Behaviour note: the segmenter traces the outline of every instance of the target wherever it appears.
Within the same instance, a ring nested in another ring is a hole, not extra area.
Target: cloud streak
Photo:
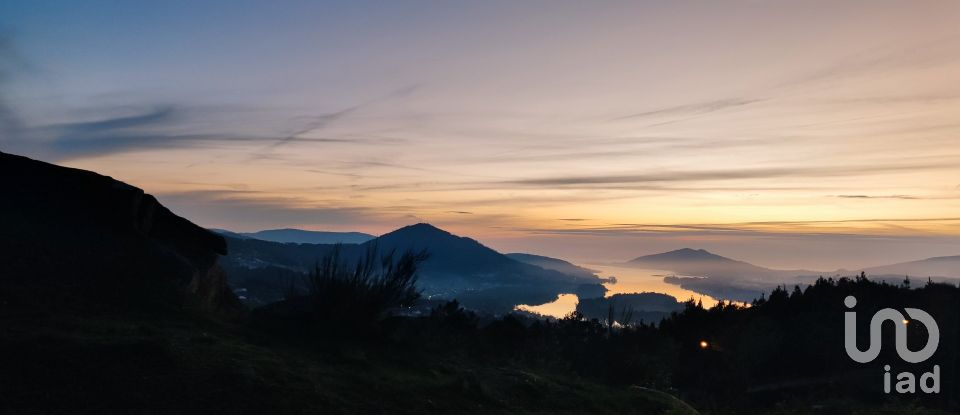
[[[956,167],[955,161],[937,161],[937,162],[892,164],[884,165],[863,165],[857,166],[845,165],[806,167],[787,167],[684,171],[674,171],[637,174],[585,176],[563,176],[506,181],[500,183],[526,186],[587,187],[597,185],[677,182],[716,181],[750,179],[763,179],[789,177],[829,177],[871,175],[909,171],[917,171],[951,169]]]
[[[910,200],[914,200],[923,199],[920,197],[913,196],[907,195],[837,195],[836,198],[851,199],[893,199]]]
[[[414,93],[421,87],[420,83],[403,87],[391,92],[385,96],[333,112],[312,117],[306,125],[293,133],[280,139],[273,143],[258,151],[257,155],[268,153],[292,142],[297,141],[302,141],[302,136],[306,134],[318,132],[338,121],[362,109],[387,100],[407,97]]]
[[[265,194],[255,191],[218,191],[213,190],[158,194],[158,199],[175,211],[184,212],[189,219],[208,227],[225,226],[234,230],[258,230],[278,226],[308,226],[337,227],[343,224],[364,223],[370,226],[382,223],[389,214],[380,210],[364,207],[355,207],[345,206],[340,203],[323,203],[298,197],[287,197]]]
[[[191,120],[205,117],[211,113],[210,109],[188,108],[172,105],[161,105],[134,115],[102,118],[97,120],[51,124],[32,127],[25,127],[14,118],[14,113],[11,109],[0,106],[0,126],[7,134],[6,144],[15,151],[33,154],[49,159],[63,160],[122,153],[134,151],[203,148],[221,148],[266,144],[285,140],[274,135],[224,131],[212,133],[182,133],[177,131],[192,130]],[[396,140],[354,138],[296,137],[299,142],[319,144],[391,144]],[[271,155],[263,154],[260,158],[269,159]]]
[[[696,236],[749,236],[780,237],[823,236],[838,236],[872,238],[888,238],[892,236],[882,228],[884,224],[925,224],[933,226],[941,226],[945,224],[952,226],[960,226],[960,217],[945,217],[943,218],[878,218],[796,221],[769,221],[725,223],[675,224],[636,223],[624,223],[596,226],[587,226],[575,228],[517,228],[518,231],[539,235],[581,235],[604,236],[641,236],[670,234]],[[866,226],[833,228],[829,229],[824,225],[877,225],[872,227]],[[904,235],[896,235],[898,239]]]
[[[739,98],[729,98],[703,102],[661,108],[627,115],[616,117],[609,121],[619,121],[668,116],[696,116],[745,106],[763,101],[760,99],[756,99],[737,97]]]

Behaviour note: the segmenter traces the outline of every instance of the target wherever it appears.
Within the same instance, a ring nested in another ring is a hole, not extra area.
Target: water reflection
[[[673,275],[668,271],[643,269],[606,265],[585,265],[589,268],[598,271],[598,276],[605,278],[613,276],[618,280],[615,284],[605,284],[608,290],[605,296],[609,297],[614,294],[627,293],[654,292],[667,294],[676,298],[680,301],[685,301],[691,298],[702,301],[704,307],[711,307],[718,302],[715,298],[691,291],[663,281],[664,276]],[[578,299],[575,294],[561,294],[556,301],[536,306],[518,305],[517,309],[533,312],[554,317],[563,317],[576,309]]]
[[[564,316],[575,310],[579,300],[577,294],[560,294],[556,300],[552,302],[536,306],[524,305],[518,305],[516,309],[559,318]]]

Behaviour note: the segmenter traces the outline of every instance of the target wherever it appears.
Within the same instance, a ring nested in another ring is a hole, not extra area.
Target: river
[[[677,285],[669,284],[663,281],[664,277],[674,274],[668,271],[644,269],[618,266],[593,264],[584,266],[596,271],[601,278],[616,277],[617,282],[612,284],[604,284],[608,290],[604,296],[608,297],[615,294],[650,292],[664,293],[683,301],[691,298],[702,301],[704,307],[711,307],[717,303],[716,299],[696,292],[684,289]],[[517,309],[534,312],[540,314],[560,318],[575,310],[579,300],[576,294],[561,294],[556,301],[536,306],[524,305],[518,305]]]

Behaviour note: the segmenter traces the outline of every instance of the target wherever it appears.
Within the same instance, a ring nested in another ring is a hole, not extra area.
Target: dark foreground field
[[[14,414],[198,413],[235,414],[278,413],[291,414],[422,414],[426,413],[683,414],[696,413],[667,394],[622,386],[610,387],[565,372],[532,367],[507,359],[472,358],[457,350],[442,350],[428,345],[417,347],[397,342],[373,343],[369,341],[341,342],[317,338],[297,339],[291,334],[264,333],[234,321],[217,320],[185,312],[164,316],[75,315],[39,312],[12,313],[5,309],[0,324],[4,331],[0,339],[0,412]]]

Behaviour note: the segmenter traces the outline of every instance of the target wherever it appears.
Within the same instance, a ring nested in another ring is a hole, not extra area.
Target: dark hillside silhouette
[[[429,250],[434,260],[425,262],[423,269],[425,275],[436,275],[428,278],[437,279],[452,278],[465,279],[467,283],[504,282],[515,284],[542,283],[564,283],[573,284],[597,282],[598,278],[587,275],[571,275],[550,269],[546,269],[518,261],[485,246],[470,238],[457,236],[426,223],[422,223],[404,227],[379,237],[376,242],[384,250],[398,249]]]
[[[158,301],[160,292],[166,294],[164,301],[173,304],[195,303],[214,308],[234,308],[237,304],[217,259],[227,253],[225,241],[220,237],[172,213],[152,196],[133,186],[89,171],[62,167],[0,152],[0,180],[4,194],[0,201],[0,250],[6,259],[0,262],[0,297],[3,301],[50,301],[53,307],[62,306],[49,298],[34,299],[21,292],[35,285],[46,286],[53,294],[63,288],[73,295],[81,293],[98,298],[111,297],[114,303],[135,306],[141,301]]]
[[[640,323],[657,323],[671,314],[683,310],[684,305],[675,298],[664,293],[646,293],[617,294],[604,298],[581,298],[575,310],[587,319],[608,320],[612,311],[616,321],[623,324]],[[631,316],[631,321],[624,321],[621,317]]]

